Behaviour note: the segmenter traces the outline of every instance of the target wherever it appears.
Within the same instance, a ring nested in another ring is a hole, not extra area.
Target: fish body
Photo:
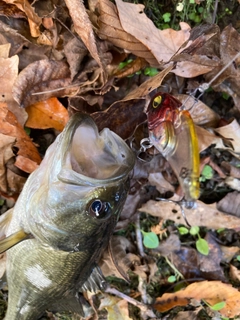
[[[43,161],[38,169],[30,175],[14,208],[9,226],[7,229],[5,242],[0,243],[0,252],[10,247],[7,253],[7,261],[6,268],[9,294],[8,307],[5,320],[36,320],[43,314],[46,309],[70,310],[84,316],[84,312],[78,292],[82,287],[91,289],[102,288],[104,280],[99,269],[96,267],[96,263],[103,251],[107,246],[126,198],[129,186],[128,176],[134,165],[134,157],[132,152],[121,138],[108,129],[104,129],[99,135],[95,122],[88,116],[76,113],[70,120],[64,131],[59,135],[54,143],[49,148]],[[14,239],[19,235],[22,241],[14,245]]]
[[[191,207],[195,200],[199,199],[199,192],[200,188],[199,183],[199,154],[198,141],[195,130],[193,121],[189,112],[181,108],[181,102],[172,96],[166,93],[157,93],[150,101],[147,111],[149,135],[150,142],[156,147],[168,161],[178,178],[180,184],[184,192],[184,197],[188,206]]]

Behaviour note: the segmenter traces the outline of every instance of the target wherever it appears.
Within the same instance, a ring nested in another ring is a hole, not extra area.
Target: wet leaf
[[[165,294],[161,297],[156,299],[156,303],[154,304],[154,308],[160,312],[164,312],[171,309],[176,306],[185,306],[189,304],[190,299],[205,300],[209,305],[213,306],[216,304],[224,301],[226,304],[223,308],[219,310],[220,314],[231,318],[240,314],[240,307],[239,303],[240,299],[240,294],[238,290],[234,288],[230,285],[223,283],[219,281],[204,281],[202,282],[194,283],[189,285],[186,289],[179,291],[175,293],[169,293]]]
[[[72,93],[70,92],[76,90],[76,88],[67,88],[71,83],[70,73],[68,65],[64,61],[45,60],[41,60],[33,63],[27,66],[18,76],[14,84],[13,89],[13,96],[20,106],[25,107],[39,101],[45,100],[53,96],[57,97]],[[58,89],[63,88],[60,90]]]
[[[59,102],[57,98],[51,98],[44,101],[38,102],[26,108],[26,112],[28,113],[28,117],[27,121],[25,125],[30,128],[41,129],[53,128],[57,130],[62,131],[64,128],[69,118],[68,113],[65,107]]]

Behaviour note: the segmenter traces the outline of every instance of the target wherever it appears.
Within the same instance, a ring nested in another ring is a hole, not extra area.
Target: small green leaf
[[[205,165],[203,169],[201,174],[204,178],[209,180],[210,179],[213,177],[213,170],[211,166],[207,165]]]
[[[171,13],[167,12],[163,14],[162,17],[165,23],[172,21],[171,20]]]
[[[148,76],[152,76],[151,77],[156,75],[157,73],[158,75],[158,71],[157,68],[151,67],[146,67],[144,70],[144,75]]]
[[[219,228],[218,230],[217,228],[217,233],[220,233],[226,229],[224,228]]]
[[[178,230],[181,235],[185,235],[189,233],[189,230],[185,227],[179,227]]]
[[[199,227],[197,226],[192,226],[190,230],[190,234],[193,235],[193,236],[198,234],[199,232]]]
[[[157,248],[159,244],[159,240],[157,235],[155,233],[151,232],[145,232],[141,230],[141,231],[143,235],[143,243],[145,247],[152,249]]]
[[[24,128],[24,129],[27,135],[29,136],[31,132],[31,128],[25,127]]]
[[[196,243],[196,247],[199,252],[204,255],[208,255],[209,253],[209,249],[208,242],[205,240],[201,238],[197,240]]]
[[[216,311],[218,311],[224,308],[226,304],[227,303],[223,301],[218,303],[217,303],[214,305],[209,307],[213,310]]]
[[[239,261],[240,263],[240,255],[239,255],[236,257],[237,261]]]
[[[168,282],[170,283],[174,283],[176,280],[176,276],[173,275],[168,277]]]

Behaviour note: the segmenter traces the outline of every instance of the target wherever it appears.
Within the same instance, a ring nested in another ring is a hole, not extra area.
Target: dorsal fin
[[[0,253],[2,253],[9,249],[18,243],[25,239],[29,237],[29,234],[26,233],[22,230],[20,230],[15,233],[1,240],[0,241]]]

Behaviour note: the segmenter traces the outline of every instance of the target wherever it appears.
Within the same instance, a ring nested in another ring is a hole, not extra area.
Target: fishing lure
[[[153,146],[167,159],[178,178],[180,184],[183,189],[187,207],[192,207],[194,202],[199,198],[200,189],[199,184],[199,177],[200,173],[199,166],[199,154],[198,141],[195,130],[193,121],[189,112],[182,108],[182,103],[171,95],[166,93],[162,93],[158,92],[151,100],[147,110],[149,137],[149,146]]]

